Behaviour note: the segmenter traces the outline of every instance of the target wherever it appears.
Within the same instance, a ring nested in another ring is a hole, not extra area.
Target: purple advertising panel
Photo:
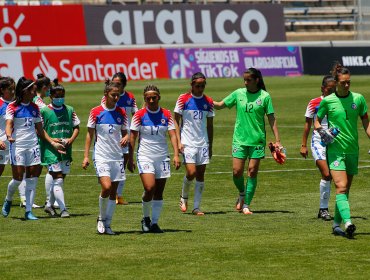
[[[295,76],[303,74],[303,70],[300,51],[299,47],[292,46],[290,47],[254,47],[214,48],[189,48],[167,49],[166,54],[170,78],[189,78],[194,73],[199,71],[205,74],[208,78],[231,77],[241,77],[245,69],[252,67],[259,69],[264,76]]]

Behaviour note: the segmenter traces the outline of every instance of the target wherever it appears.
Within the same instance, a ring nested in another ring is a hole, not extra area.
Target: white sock
[[[47,173],[45,177],[45,184],[46,200],[47,205],[50,199],[52,186],[53,186],[53,178],[51,174]]]
[[[56,201],[57,201],[61,211],[62,211],[66,209],[65,205],[64,194],[63,188],[64,182],[63,178],[58,178],[54,180],[53,181],[53,185],[52,190]]]
[[[150,217],[150,212],[152,205],[152,201],[147,201],[149,202],[142,201],[143,217]]]
[[[31,178],[27,178],[25,179],[26,183],[26,212],[28,212],[32,210],[32,206],[34,203],[35,198],[36,194],[36,188],[38,180],[38,177],[35,177]]]
[[[16,180],[12,179],[9,183],[8,186],[6,198],[7,201],[12,201],[13,196],[15,192],[21,183],[21,181]]]
[[[153,200],[152,203],[152,216],[151,223],[153,224],[157,224],[161,213],[163,204],[163,200]]]
[[[117,189],[117,195],[121,197],[123,196],[123,192],[126,180],[122,180],[124,181],[119,181],[119,183]]]
[[[112,219],[116,206],[116,201],[115,199],[113,200],[108,200],[106,210],[105,227],[110,227]]]
[[[329,201],[330,195],[330,193],[331,181],[328,181],[321,179],[320,184],[320,208],[328,208]]]
[[[24,177],[23,179],[18,186],[19,193],[20,199],[22,203],[26,201],[26,194],[25,196],[26,188],[25,175],[24,173]]]
[[[101,220],[105,220],[106,218],[106,213],[107,207],[108,197],[106,198],[102,198],[100,195],[99,198],[99,212],[100,210],[99,216]]]
[[[187,176],[184,176],[183,181],[182,188],[182,192],[181,197],[184,199],[188,199],[190,187],[192,183],[192,181],[190,181],[185,177]]]
[[[200,209],[200,205],[202,197],[202,195],[204,187],[204,182],[195,181],[194,196],[194,209]]]

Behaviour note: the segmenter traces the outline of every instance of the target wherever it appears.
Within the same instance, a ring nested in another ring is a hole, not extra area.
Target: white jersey
[[[36,95],[33,99],[33,103],[34,103],[38,106],[40,110],[44,107],[46,106],[46,105],[41,97],[37,96]]]
[[[87,127],[95,129],[95,135],[96,133],[94,148],[93,160],[101,162],[118,161],[122,161],[123,157],[122,152],[122,148],[120,144],[120,141],[122,137],[122,130],[127,130],[127,116],[124,110],[117,106],[113,109],[106,108],[104,104],[103,104],[94,108],[90,111],[90,115],[88,121]]]
[[[6,142],[5,143],[8,150],[9,148],[9,144],[5,133],[6,121],[5,116],[6,118],[6,110],[10,102],[7,101],[0,97],[0,141]]]
[[[139,132],[139,142],[137,152],[137,156],[138,160],[142,159],[163,157],[168,156],[168,148],[166,136],[168,130],[175,130],[175,125],[170,111],[163,108],[158,108],[158,110],[154,112],[149,110],[148,108],[143,108],[138,110],[133,117],[130,129]]]
[[[313,119],[313,123],[315,121],[319,107],[321,100],[325,97],[321,96],[310,100],[306,110],[305,117]],[[317,141],[319,141],[321,138],[315,129],[312,134],[312,142]],[[328,127],[328,124],[327,117],[325,116],[321,123],[321,126],[325,129],[329,128]]]
[[[36,104],[32,102],[28,103],[29,104],[22,103],[18,105],[14,102],[13,102],[8,105],[6,112],[6,120],[13,120],[14,123],[12,137],[16,141],[11,145],[15,145],[16,148],[25,148],[29,149],[34,147],[38,145],[38,140],[35,127],[35,124],[41,122],[40,110]]]
[[[182,116],[181,133],[181,143],[188,146],[199,147],[203,147],[208,145],[207,119],[215,116],[213,107],[213,100],[209,97],[203,95],[200,97],[193,96],[191,93],[186,93],[179,96],[174,111]]]

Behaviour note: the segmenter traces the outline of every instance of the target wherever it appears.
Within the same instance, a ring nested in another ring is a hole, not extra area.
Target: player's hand
[[[327,145],[328,144],[333,142],[334,137],[329,131],[329,129],[326,129],[320,128],[318,129],[317,130],[317,131],[319,134],[321,138],[321,141]]]
[[[5,142],[4,142],[0,140],[0,150],[5,150],[6,148],[6,146]]]
[[[180,143],[178,143],[178,147],[179,153],[183,154],[184,152],[184,145]]]
[[[307,158],[308,156],[308,150],[306,146],[302,146],[300,150],[300,153],[302,157]]]
[[[82,163],[82,168],[86,170],[89,165],[90,165],[89,158],[87,157],[85,157]]]
[[[14,143],[15,141],[15,139],[11,136],[9,137],[7,137],[7,139],[10,143]]]
[[[62,143],[59,142],[61,141],[52,141],[51,144],[55,150],[56,149],[60,154],[66,154],[65,147]]]
[[[179,156],[174,156],[173,159],[173,163],[175,167],[176,171],[177,170],[181,167],[181,160],[180,162]]]
[[[279,164],[284,164],[286,159],[286,155],[283,152],[283,146],[279,145],[275,145],[277,144],[275,143],[270,142],[268,146],[275,161]]]
[[[121,147],[126,147],[128,143],[128,134],[126,135],[125,136],[121,138],[120,143]]]

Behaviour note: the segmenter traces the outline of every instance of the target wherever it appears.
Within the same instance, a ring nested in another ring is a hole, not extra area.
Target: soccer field
[[[261,163],[257,189],[251,207],[254,215],[244,215],[234,211],[235,201],[238,193],[232,181],[231,143],[236,109],[217,111],[214,121],[214,145],[212,162],[207,168],[202,204],[205,216],[193,216],[190,211],[182,214],[178,206],[184,167],[177,171],[173,170],[164,193],[164,208],[159,223],[165,234],[142,234],[140,222],[142,217],[141,206],[142,187],[138,173],[128,174],[124,195],[130,204],[126,206],[118,205],[112,223],[116,236],[96,235],[96,220],[98,213],[98,197],[100,189],[93,166],[86,171],[81,168],[88,115],[91,108],[99,104],[104,87],[103,83],[95,84],[66,84],[66,103],[73,106],[81,121],[81,132],[74,145],[72,173],[65,179],[65,197],[71,215],[69,219],[51,218],[41,209],[35,209],[34,214],[39,217],[39,221],[24,221],[24,208],[18,207],[19,199],[15,194],[11,214],[6,218],[0,217],[0,279],[244,279],[370,279],[370,215],[369,211],[370,193],[369,185],[370,169],[369,141],[359,121],[360,156],[359,175],[355,176],[350,197],[351,213],[357,228],[355,238],[351,240],[331,235],[331,223],[316,219],[319,206],[319,187],[320,175],[309,153],[309,159],[303,159],[299,153],[307,103],[310,99],[319,96],[322,77],[314,76],[303,76],[294,78],[272,77],[265,78],[265,84],[272,97],[282,144],[286,147],[288,159],[285,165],[281,166],[275,163],[269,154]],[[161,91],[161,106],[173,110],[178,96],[189,89],[189,80],[158,80],[153,82]],[[234,79],[208,79],[205,93],[216,100],[220,100],[235,89],[243,86],[242,78]],[[364,95],[370,106],[369,76],[351,76],[351,89]],[[143,104],[142,91],[149,81],[129,81],[127,90],[134,92],[139,108]],[[11,177],[10,166],[6,166],[6,170],[0,180],[0,195],[1,205],[6,193],[6,187]],[[38,183],[36,203],[43,204],[45,199],[44,172]],[[335,192],[333,185],[329,211],[334,212]],[[267,123],[267,141],[273,141],[273,135]],[[190,192],[189,204],[192,208],[193,192]]]

